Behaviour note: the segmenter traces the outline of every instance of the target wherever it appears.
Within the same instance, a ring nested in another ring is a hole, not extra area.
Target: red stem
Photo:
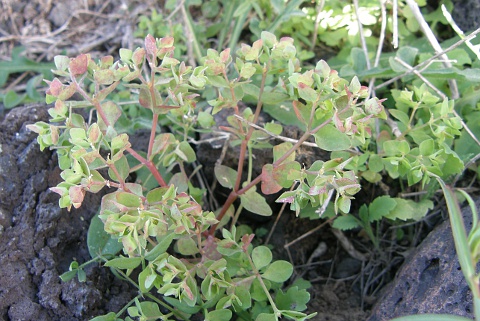
[[[246,192],[251,188],[257,184],[261,182],[262,177],[259,174],[258,176],[241,189],[237,190],[239,191],[232,190],[217,217],[217,221],[221,221],[228,209],[238,197]],[[319,130],[331,122],[333,118],[329,118],[329,119],[322,123],[312,130],[305,132],[302,136],[285,154],[272,164],[274,168],[276,168],[291,155],[294,151],[298,149],[302,143],[306,141],[310,136],[314,134]],[[214,234],[218,224],[215,224],[210,228],[209,232],[210,236]]]
[[[249,127],[249,129],[246,135],[242,141],[240,150],[239,159],[237,170],[237,176],[234,188],[234,191],[238,191],[240,187],[246,151],[247,151],[248,143],[253,133],[254,129],[253,127]],[[268,69],[265,67],[263,71],[261,83],[259,92],[259,96],[254,116],[253,123],[256,124],[258,120],[262,107],[261,98],[264,90]],[[240,126],[244,126],[239,119]]]
[[[150,160],[148,160],[143,157],[134,150],[133,149],[129,147],[129,148],[125,149],[135,158],[148,168],[159,184],[160,186],[164,187],[168,186],[153,162]]]

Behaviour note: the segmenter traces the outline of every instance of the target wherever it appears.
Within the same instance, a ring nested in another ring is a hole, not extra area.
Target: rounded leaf
[[[252,252],[252,259],[256,268],[260,269],[268,265],[272,260],[272,253],[268,247],[264,246],[257,246],[259,247],[254,248]]]
[[[271,265],[270,264],[264,273],[262,274],[262,278],[275,282],[282,283],[289,279],[293,272],[293,266],[289,262],[282,260],[281,260],[273,262]]]
[[[340,131],[332,125],[330,123],[324,127],[320,129],[317,133],[314,134],[315,140],[317,145],[321,148],[328,151],[336,151],[343,150],[347,149],[351,147],[351,142],[348,136]]]

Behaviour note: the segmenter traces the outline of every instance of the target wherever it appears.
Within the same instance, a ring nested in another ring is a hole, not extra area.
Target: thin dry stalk
[[[286,142],[290,142],[294,144],[298,142],[299,141],[285,136],[277,135],[269,131],[264,128],[253,123],[247,120],[240,116],[235,114],[234,117],[254,128],[259,130],[267,134],[273,138],[275,138]],[[303,142],[302,145],[311,147],[315,148],[319,148],[317,144],[309,142]]]
[[[360,18],[358,0],[353,0],[359,30],[360,38],[366,61],[368,71],[371,67],[369,59],[368,49],[366,43],[365,36],[363,31],[363,27]]]
[[[332,218],[331,218],[322,223],[318,226],[303,234],[292,241],[284,245],[284,248],[287,249],[292,245],[298,242],[311,235],[322,228],[323,227],[327,224],[331,223],[333,221],[334,217]]]
[[[476,37],[477,34],[480,33],[480,28],[479,28],[463,39],[460,40],[451,46],[447,48],[441,52],[437,53],[428,59],[417,65],[410,70],[408,70],[402,74],[392,78],[385,82],[374,87],[374,90],[387,86],[408,75],[412,73],[412,70],[420,70],[423,67],[429,64],[433,61],[438,58],[442,55],[458,47],[464,43]]]
[[[447,68],[453,67],[446,53],[442,53],[443,50],[437,40],[433,32],[423,16],[417,3],[413,0],[406,0],[407,3],[419,24],[423,32],[434,49],[436,53],[441,53],[440,57],[444,66]],[[459,98],[458,86],[454,79],[449,79],[450,90],[451,90],[452,99],[456,99]]]
[[[342,246],[349,255],[358,260],[363,261],[367,261],[368,259],[368,255],[366,254],[361,253],[355,249],[355,248],[348,238],[344,235],[342,231],[338,229],[332,228],[331,230],[334,235],[339,241]]]

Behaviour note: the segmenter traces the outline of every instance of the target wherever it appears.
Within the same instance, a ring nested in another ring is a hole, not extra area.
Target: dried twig
[[[310,50],[313,51],[316,45],[317,38],[318,34],[318,29],[320,22],[321,13],[322,13],[325,2],[325,0],[322,0],[317,4],[316,9],[317,15],[316,15],[314,31],[312,37],[312,41],[311,45]]]
[[[393,37],[392,44],[395,49],[398,48],[398,42],[399,44],[398,38],[399,40],[398,31],[398,0],[393,0],[392,16],[393,24]]]
[[[480,32],[480,28],[479,28],[463,39],[460,40],[451,46],[447,48],[441,52],[437,53],[428,59],[411,68],[413,69],[411,70],[407,70],[406,72],[402,74],[392,78],[385,82],[374,87],[374,90],[385,87],[406,76],[412,73],[413,70],[419,70],[444,54],[456,48],[466,42],[474,38]]]
[[[288,137],[277,135],[269,131],[264,128],[257,125],[245,119],[240,116],[235,114],[234,117],[235,117],[241,121],[254,128],[264,132],[273,138],[275,138],[286,142],[290,142],[294,144],[298,142],[299,141]],[[317,148],[319,148],[317,144],[309,142],[303,142],[302,145]]]
[[[338,229],[332,228],[331,230],[332,232],[339,241],[342,246],[348,254],[354,258],[359,260],[362,261],[367,261],[368,259],[368,255],[366,254],[361,253],[355,249],[355,248],[348,238],[344,235],[342,231]]]
[[[287,249],[292,245],[305,238],[309,236],[319,230],[327,224],[331,223],[333,221],[334,217],[332,217],[324,222],[318,226],[303,234],[292,241],[284,245],[284,248]]]
[[[363,31],[363,27],[360,18],[358,2],[358,0],[353,0],[356,16],[357,18],[357,22],[359,30],[360,38],[365,57],[367,67],[368,71],[371,67],[369,59],[368,50],[366,43],[365,37]]]
[[[443,99],[447,99],[448,97],[423,76],[420,72],[420,71],[413,69],[414,68],[398,57],[395,57],[394,60],[398,62],[403,66],[405,67],[418,77],[429,87],[433,90]]]
[[[436,53],[442,53],[440,56],[445,67],[448,68],[453,67],[447,55],[443,51],[434,34],[430,27],[427,23],[422,13],[421,12],[419,7],[415,0],[406,0],[407,3],[415,17],[421,28],[431,45],[434,49]],[[459,98],[458,86],[454,79],[448,79],[453,100]]]
[[[443,14],[447,21],[462,40],[465,36],[464,33],[458,26],[453,19],[451,15],[447,10],[444,4],[442,4],[441,7]],[[472,50],[472,52],[478,57],[476,58],[480,60],[480,45],[473,45],[470,41],[466,41],[466,45]]]

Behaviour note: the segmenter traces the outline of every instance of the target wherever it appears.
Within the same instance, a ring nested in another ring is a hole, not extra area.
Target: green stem
[[[248,259],[252,269],[256,277],[261,285],[263,290],[269,301],[272,307],[277,320],[281,317],[281,311],[277,308],[275,303],[273,299],[270,294],[270,293],[263,280],[257,268],[256,268],[252,259],[248,253],[247,250],[243,250]]]
[[[161,305],[165,308],[172,312],[174,315],[182,320],[186,320],[184,319],[186,318],[177,311],[170,306],[149,293],[144,293],[143,295],[149,298],[157,303]]]
[[[141,294],[138,295],[127,303],[117,314],[116,312],[116,317],[118,318],[122,316],[125,312],[133,303],[140,298],[141,298]]]

